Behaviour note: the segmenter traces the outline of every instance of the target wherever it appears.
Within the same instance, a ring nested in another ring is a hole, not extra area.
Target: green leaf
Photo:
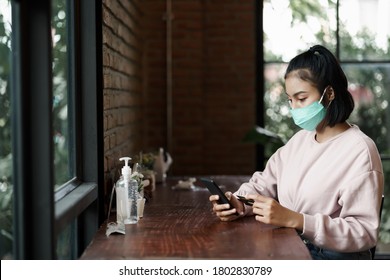
[[[247,132],[243,139],[244,142],[253,142],[259,144],[266,145],[271,143],[278,144],[282,146],[285,144],[281,138],[276,134],[264,128],[258,126],[254,126],[251,130]]]

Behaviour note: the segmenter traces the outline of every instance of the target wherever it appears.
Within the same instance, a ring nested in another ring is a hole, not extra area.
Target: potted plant
[[[285,143],[280,136],[262,127],[258,126],[254,126],[252,129],[247,132],[243,139],[244,142],[251,142],[262,145],[263,146],[265,151],[264,152],[266,158],[269,158],[278,148],[282,147]]]

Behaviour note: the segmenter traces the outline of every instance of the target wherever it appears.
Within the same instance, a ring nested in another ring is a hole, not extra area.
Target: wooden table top
[[[196,188],[192,190],[173,190],[172,186],[176,184],[179,178],[169,178],[166,183],[157,185],[152,198],[146,203],[143,217],[139,220],[138,224],[126,225],[126,234],[111,234],[108,238],[105,234],[106,230],[106,222],[101,226],[93,240],[82,255],[80,259],[109,259],[113,260],[124,259],[311,259],[310,255],[306,247],[294,229],[286,228],[279,228],[256,222],[253,216],[244,218],[231,222],[222,222],[211,212],[211,205],[208,199],[210,194],[198,179],[195,183]],[[220,185],[223,191],[234,190],[243,182],[248,180],[249,176],[213,176],[212,178]]]

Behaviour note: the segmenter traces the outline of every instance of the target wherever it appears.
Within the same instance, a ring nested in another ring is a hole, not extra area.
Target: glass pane
[[[285,141],[291,138],[294,133],[299,129],[294,123],[289,112],[289,106],[285,92],[284,85],[284,75],[288,64],[276,63],[266,64],[264,69],[265,87],[264,102],[266,110],[265,113],[265,128],[277,134]],[[272,154],[266,154],[266,157],[270,156]]]
[[[263,13],[265,61],[283,61],[287,62],[301,51],[306,49],[315,44],[323,44],[329,47],[336,45],[335,39],[336,21],[335,4],[330,1],[311,1],[303,0],[299,1],[279,0],[264,0]]]
[[[70,154],[73,149],[69,149],[70,142],[69,131],[68,92],[69,88],[68,61],[68,40],[66,0],[54,0],[52,3],[52,32],[53,54],[53,61],[52,65],[53,69],[53,127],[54,134],[53,138],[54,144],[54,176],[56,189],[68,181],[73,177],[71,170]]]
[[[13,220],[13,214],[12,210],[13,198],[12,168],[11,129],[11,108],[10,97],[11,93],[10,88],[11,64],[11,33],[12,29],[11,22],[11,5],[9,0],[0,0],[0,87],[0,255],[1,259],[12,259],[13,239],[13,232],[12,228]]]
[[[351,122],[356,124],[368,135],[374,140],[381,154],[390,154],[390,111],[389,107],[390,95],[390,63],[386,64],[363,64],[343,64],[343,68],[349,81],[349,89],[355,100],[355,108],[353,113],[350,118]]]
[[[340,0],[340,47],[341,45],[340,58],[344,60],[390,60],[390,1],[386,0]]]

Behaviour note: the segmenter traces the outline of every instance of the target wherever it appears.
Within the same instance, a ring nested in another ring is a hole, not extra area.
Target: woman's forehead
[[[299,92],[311,92],[317,88],[311,83],[300,78],[299,76],[295,75],[291,75],[286,78],[285,83],[285,89],[287,94],[289,95],[293,95]]]

